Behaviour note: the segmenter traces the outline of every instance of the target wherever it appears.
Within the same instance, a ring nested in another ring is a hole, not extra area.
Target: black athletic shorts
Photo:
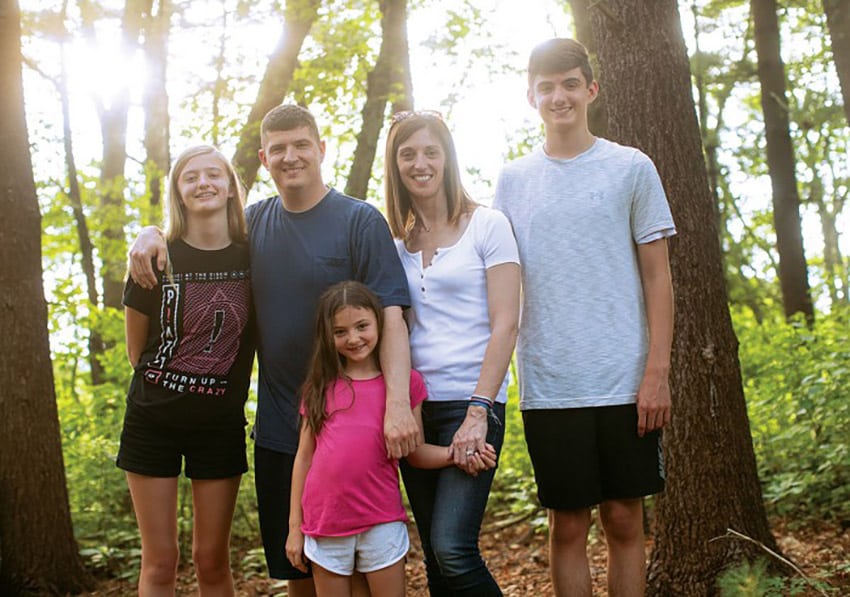
[[[608,500],[637,498],[661,492],[664,487],[664,471],[660,429],[640,437],[637,433],[637,410],[635,404],[568,409],[523,410],[524,432],[535,475],[540,503],[550,510],[573,510],[589,507]]]
[[[116,465],[129,472],[155,477],[179,477],[185,457],[185,476],[192,479],[223,479],[243,474],[248,470],[244,424],[235,424],[231,427],[211,429],[197,429],[170,426],[148,415],[146,410],[129,402],[127,406]]]
[[[291,479],[295,455],[274,451],[255,444],[254,470],[260,527],[266,561],[271,578],[292,580],[308,578],[312,576],[293,567],[286,555],[285,546],[289,529]]]

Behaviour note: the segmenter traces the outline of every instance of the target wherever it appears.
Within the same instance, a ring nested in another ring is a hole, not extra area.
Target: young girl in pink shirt
[[[319,597],[351,595],[351,576],[355,570],[364,574],[373,597],[398,596],[405,594],[404,558],[409,546],[405,512],[398,483],[398,462],[387,457],[383,431],[386,390],[378,359],[383,312],[378,298],[362,283],[347,281],[332,286],[321,296],[317,313],[315,346],[307,379],[302,389],[301,428],[292,481],[290,529],[285,551],[293,565],[305,572],[310,564]],[[422,443],[407,461],[419,468],[439,468],[452,465],[451,447]],[[417,371],[410,372],[410,403],[422,437],[421,403],[427,397],[424,383]],[[489,467],[495,466],[495,450],[488,444],[484,451],[473,456]]]

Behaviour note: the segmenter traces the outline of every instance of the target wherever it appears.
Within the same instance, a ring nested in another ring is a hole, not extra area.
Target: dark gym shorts
[[[572,510],[586,508],[608,500],[637,498],[661,492],[664,487],[664,470],[660,429],[639,437],[637,433],[637,410],[634,404],[584,408],[528,410],[522,412],[525,436],[535,475],[540,503],[550,510]]]
[[[178,477],[185,457],[185,477],[193,479],[220,479],[233,477],[245,473],[248,469],[246,453],[245,426],[240,422],[226,428],[202,429],[187,427],[172,427],[146,413],[146,409],[130,402],[127,406],[116,465],[120,468],[133,473],[155,477]]]
[[[268,566],[269,576],[276,579],[294,580],[308,578],[312,576],[293,567],[286,555],[285,546],[288,535],[290,506],[291,480],[295,456],[268,449],[255,444],[254,469],[260,527],[266,561]]]

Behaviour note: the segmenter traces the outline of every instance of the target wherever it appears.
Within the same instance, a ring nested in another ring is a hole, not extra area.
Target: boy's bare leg
[[[587,508],[569,511],[549,510],[549,523],[550,569],[555,597],[591,597],[591,579],[586,544],[591,521],[591,510]]]
[[[623,500],[612,500],[604,502],[600,505],[600,516],[608,547],[608,589],[610,597],[639,597],[644,595],[646,579],[646,561],[644,536],[642,498]]]

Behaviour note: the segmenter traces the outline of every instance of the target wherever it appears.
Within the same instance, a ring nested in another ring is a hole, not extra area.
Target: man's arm
[[[649,336],[649,349],[644,374],[637,394],[638,424],[638,434],[642,437],[645,433],[661,428],[671,421],[671,401],[669,379],[674,317],[673,294],[666,239],[660,239],[649,243],[637,245],[638,259],[644,296]]]
[[[388,457],[400,459],[414,451],[421,441],[410,405],[410,358],[407,328],[402,315],[402,309],[398,306],[390,306],[383,309],[384,320],[380,353],[380,362],[386,386],[387,400],[384,428]]]
[[[166,266],[167,247],[164,236],[161,230],[154,226],[148,226],[143,228],[133,244],[129,252],[128,267],[130,275],[139,286],[146,289],[152,289],[157,283],[157,277],[152,265],[152,259],[156,258],[157,269],[162,272]]]

